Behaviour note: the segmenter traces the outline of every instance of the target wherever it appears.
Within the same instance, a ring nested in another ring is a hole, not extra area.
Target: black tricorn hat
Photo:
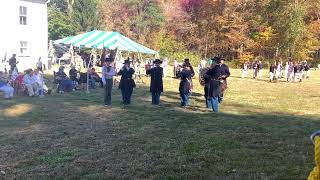
[[[185,67],[190,67],[191,65],[189,61],[185,62],[184,62],[182,66]]]
[[[222,60],[226,60],[224,58],[217,56],[215,56],[215,57],[210,60],[212,60],[218,63],[221,63]]]
[[[152,62],[155,63],[160,63],[161,65],[162,61],[160,59],[156,59]]]
[[[112,58],[108,57],[105,59],[105,62],[112,62],[113,61]]]
[[[130,64],[130,60],[126,59],[128,60],[125,60],[123,64]]]

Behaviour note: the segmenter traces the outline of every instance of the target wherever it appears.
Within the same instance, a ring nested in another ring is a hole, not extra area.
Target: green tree
[[[89,31],[95,29],[99,29],[101,25],[101,17],[98,8],[98,1],[96,0],[77,0],[73,2],[71,17],[77,26],[79,32]]]
[[[62,38],[68,36],[76,34],[77,28],[76,26],[67,14],[54,7],[49,7],[48,12],[48,22],[49,38],[54,40]]]

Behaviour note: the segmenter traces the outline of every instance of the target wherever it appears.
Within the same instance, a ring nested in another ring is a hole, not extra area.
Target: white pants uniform
[[[262,69],[260,69],[258,73],[259,79],[262,79]]]
[[[245,78],[243,77],[247,78],[248,76],[248,70],[247,69],[243,69],[242,72],[242,78]]]
[[[3,85],[5,86],[0,87],[0,92],[1,90],[4,94],[4,98],[8,99],[6,98],[12,98],[14,93],[14,88],[8,85]]]
[[[269,75],[270,77],[270,81],[272,81],[274,77],[274,73],[272,72],[268,73],[271,75]]]

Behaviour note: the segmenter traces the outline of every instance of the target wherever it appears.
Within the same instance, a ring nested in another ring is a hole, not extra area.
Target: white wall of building
[[[0,21],[1,25],[0,32],[0,64],[3,57],[7,52],[7,60],[11,57],[13,53],[17,53],[17,61],[19,61],[18,67],[19,71],[21,71],[30,68],[34,68],[36,63],[40,56],[44,64],[48,63],[47,62],[48,50],[48,28],[47,11],[47,7],[46,0],[0,0]],[[27,25],[20,25],[20,6],[23,6],[27,8]],[[21,40],[27,42],[27,50],[24,54],[20,52],[20,44]],[[0,65],[0,69],[3,68],[4,64]]]

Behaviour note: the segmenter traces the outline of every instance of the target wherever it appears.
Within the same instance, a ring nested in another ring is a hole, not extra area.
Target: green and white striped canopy
[[[104,48],[113,50],[117,48],[122,51],[137,52],[148,54],[157,54],[157,52],[142,45],[124,36],[117,32],[113,32],[107,31],[109,32],[95,30],[82,34],[68,37],[54,41],[54,44],[61,44],[72,45],[78,47],[95,48],[99,49],[103,49]]]

